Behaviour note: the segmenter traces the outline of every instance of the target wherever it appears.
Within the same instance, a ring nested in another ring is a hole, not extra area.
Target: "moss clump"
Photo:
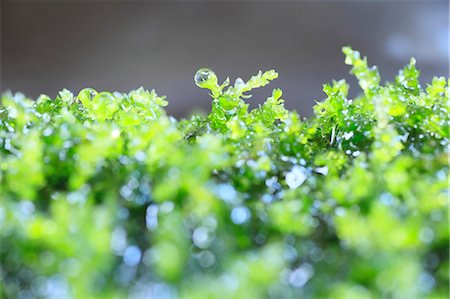
[[[250,111],[246,99],[252,89],[265,86],[278,75],[273,71],[257,74],[246,82],[239,78],[232,86],[228,78],[221,86],[215,73],[203,68],[195,77],[197,86],[209,89],[213,99],[211,114],[180,121],[166,115],[164,98],[142,88],[125,94],[84,89],[76,96],[64,89],[54,100],[44,95],[33,102],[20,94],[3,94],[0,109],[0,219],[1,297],[76,298],[316,298],[448,298],[448,212],[449,84],[446,78],[435,78],[423,90],[413,58],[393,81],[381,85],[377,68],[371,68],[358,52],[346,47],[343,52],[363,91],[360,96],[352,100],[347,97],[349,86],[342,80],[323,87],[327,98],[314,107],[315,117],[301,120],[298,113],[284,109],[281,89],[276,89],[263,105]]]

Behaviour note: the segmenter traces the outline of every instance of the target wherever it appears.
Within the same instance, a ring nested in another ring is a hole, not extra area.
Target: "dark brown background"
[[[223,2],[213,1],[146,2],[142,1],[3,1],[1,3],[1,90],[21,91],[34,98],[43,92],[53,96],[64,86],[76,93],[82,88],[90,86],[100,90],[115,90],[125,92],[137,87],[155,88],[157,92],[168,96],[169,112],[178,116],[187,114],[195,108],[209,109],[210,102],[206,92],[194,86],[192,78],[197,68],[205,66],[213,68],[222,80],[226,76],[247,78],[258,71],[273,68],[280,72],[280,77],[269,87],[257,92],[253,102],[260,103],[276,87],[283,88],[288,107],[297,109],[304,115],[309,115],[315,99],[323,99],[321,85],[334,79],[349,78],[351,83],[356,83],[348,74],[349,68],[344,65],[340,47],[350,44],[369,57],[369,63],[380,66],[383,81],[393,79],[398,69],[408,62],[411,56],[415,56],[422,71],[423,82],[429,81],[434,74],[448,76],[448,1],[244,1]],[[354,86],[352,96],[358,92],[358,87]]]

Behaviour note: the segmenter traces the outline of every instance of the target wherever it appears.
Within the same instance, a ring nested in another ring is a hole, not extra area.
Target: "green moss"
[[[281,90],[275,89],[265,103],[250,111],[247,102],[251,90],[268,84],[279,76],[275,71],[261,72],[246,82],[239,77],[232,86],[228,77],[222,85],[215,73],[201,68],[194,78],[197,85],[210,91],[213,106],[208,116],[196,115],[190,119],[177,120],[167,115],[163,107],[167,105],[165,98],[141,88],[126,94],[84,89],[76,96],[64,89],[54,100],[44,95],[33,102],[20,94],[3,94],[0,109],[0,219],[1,297],[116,298],[338,298],[448,298],[448,216],[449,80],[435,77],[424,89],[420,85],[414,58],[393,81],[380,85],[380,74],[357,51],[345,46],[346,63],[352,66],[351,72],[357,77],[363,93],[355,99],[348,99],[349,85],[343,80],[324,85],[325,99],[314,106],[315,116],[310,119],[301,119],[298,113],[284,108]]]

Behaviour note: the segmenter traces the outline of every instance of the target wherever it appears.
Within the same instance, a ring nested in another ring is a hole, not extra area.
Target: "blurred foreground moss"
[[[346,46],[344,52],[352,73],[358,78],[363,93],[353,100],[347,97],[349,85],[343,80],[324,85],[325,99],[314,106],[315,118],[301,119],[298,113],[284,109],[281,89],[276,89],[263,105],[251,111],[245,100],[252,89],[264,86],[279,75],[275,71],[261,72],[246,82],[239,77],[232,86],[228,77],[222,85],[212,70],[202,69],[194,76],[199,87],[208,89],[213,99],[211,112],[208,116],[194,115],[191,119],[177,120],[165,114],[165,98],[142,88],[126,94],[84,89],[76,96],[64,89],[54,100],[44,95],[32,102],[21,94],[3,94],[0,109],[0,281],[2,298],[420,298],[448,298],[449,287],[448,170],[449,128],[449,83],[447,78],[436,78],[424,88],[420,86],[414,58],[392,81],[381,85],[377,67],[369,67],[366,58]]]

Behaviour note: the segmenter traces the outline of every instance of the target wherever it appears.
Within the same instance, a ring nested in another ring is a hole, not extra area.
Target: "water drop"
[[[45,298],[68,298],[69,296],[69,287],[65,279],[62,275],[58,274],[56,274],[49,279],[47,280],[46,285],[47,297]]]
[[[65,275],[74,277],[79,274],[79,271],[81,267],[81,265],[80,261],[74,258],[68,258],[61,262],[58,268],[60,272],[64,273]]]
[[[209,246],[210,241],[209,234],[206,228],[202,227],[199,227],[194,230],[192,238],[195,245],[200,248],[205,248]]]
[[[432,242],[434,238],[434,233],[432,229],[428,227],[425,227],[421,229],[419,233],[419,237],[422,242],[428,244]]]
[[[135,155],[136,160],[140,161],[141,162],[145,160],[146,156],[146,154],[144,152],[140,151],[138,151]]]
[[[352,154],[353,157],[357,157],[362,153],[359,151],[354,151]]]
[[[215,256],[212,252],[208,251],[202,251],[199,255],[198,257],[200,266],[204,268],[207,268],[211,266],[215,263]]]
[[[166,213],[166,214],[171,212],[174,209],[175,205],[172,201],[166,201],[162,203],[160,207],[161,212]]]
[[[261,245],[263,245],[265,242],[267,238],[265,234],[259,233],[255,236],[255,240],[256,244]]]
[[[233,208],[231,213],[231,217],[232,221],[236,224],[242,224],[249,220],[250,216],[250,212],[248,208],[243,206]]]
[[[261,199],[262,199],[263,202],[268,204],[269,203],[273,202],[274,198],[275,200],[274,196],[273,196],[269,194],[264,194]]]
[[[112,130],[111,134],[111,138],[114,139],[118,138],[119,137],[121,133],[119,129],[117,128],[116,128]]]
[[[344,216],[346,214],[346,210],[345,209],[341,207],[337,207],[335,210],[335,214],[338,216]]]
[[[128,199],[130,199],[130,197],[133,193],[133,192],[127,185],[123,185],[120,190],[120,194],[123,198]]]
[[[65,161],[67,157],[67,151],[65,150],[61,150],[58,154],[59,160],[61,161]]]
[[[47,136],[46,137],[51,135],[53,133],[53,129],[51,128],[46,128],[43,132],[43,136]]]
[[[140,249],[136,246],[130,246],[125,250],[124,255],[124,260],[125,264],[131,267],[132,267],[136,266],[139,262],[141,258],[141,253]]]
[[[314,170],[318,173],[323,175],[327,175],[328,173],[328,166],[324,166],[322,167],[318,167]]]
[[[158,207],[155,205],[150,205],[147,207],[146,214],[146,225],[149,230],[153,230],[157,228],[158,224]]]
[[[19,203],[19,209],[22,214],[26,217],[30,216],[35,211],[35,207],[33,203],[29,201],[23,201]]]
[[[206,68],[200,68],[196,73],[194,77],[194,80],[195,84],[201,88],[207,88],[211,86],[211,84],[217,83],[217,77],[215,73],[211,70]]]
[[[287,245],[284,250],[283,255],[284,259],[285,259],[290,262],[294,262],[298,255],[297,251],[293,246]]]
[[[69,192],[67,196],[67,201],[72,204],[74,204],[80,202],[84,202],[85,198],[83,193],[81,192]]]
[[[207,216],[203,221],[203,225],[209,232],[214,231],[217,227],[217,219],[213,216]]]
[[[438,222],[442,220],[443,216],[441,212],[442,211],[436,210],[435,210],[430,213],[430,216],[431,218],[434,222]]]
[[[121,255],[125,249],[125,248],[127,244],[127,239],[126,241],[127,235],[125,229],[121,227],[118,227],[113,230],[111,237],[110,245],[113,252],[117,255]]]
[[[55,260],[55,256],[52,252],[46,251],[45,251],[41,254],[40,255],[40,261],[43,265],[48,266],[50,266]]]
[[[1,207],[0,208],[0,226],[1,228],[5,219],[5,214],[6,214],[4,209]]]
[[[71,136],[69,129],[67,124],[62,124],[60,128],[60,138],[64,140],[69,139]]]
[[[152,295],[150,296],[149,297],[152,298],[174,299],[178,297],[177,294],[176,289],[174,288],[170,285],[162,283],[156,283],[152,288]],[[144,297],[144,298],[148,298],[148,297]]]
[[[40,296],[45,297],[47,294],[46,283],[47,285],[47,279],[43,276],[39,276],[31,282],[31,289],[33,293],[37,296]]]
[[[124,220],[128,219],[129,214],[129,210],[128,209],[124,207],[119,207],[117,211],[117,215],[118,219]]]
[[[305,263],[300,267],[292,272],[289,276],[289,283],[293,286],[299,288],[305,285],[314,274],[314,270],[312,266],[309,264]]]
[[[352,131],[350,132],[346,132],[343,134],[343,138],[346,140],[348,140],[353,137],[354,133]]]
[[[399,136],[400,141],[404,143],[406,142],[409,135],[409,133],[405,133],[404,135]]]
[[[217,196],[226,202],[231,203],[235,203],[238,199],[238,194],[237,192],[232,185],[228,184],[220,184],[216,186],[216,192]]]
[[[63,146],[63,148],[67,149],[72,147],[73,146],[73,142],[69,140],[65,140],[67,141],[64,141]]]
[[[235,81],[234,87],[239,89],[245,86],[245,83],[242,78],[237,78]]]
[[[277,184],[278,178],[275,176],[272,177],[265,180],[265,182],[266,186],[270,188],[277,189],[273,187],[275,186],[273,185]]]
[[[246,165],[252,168],[257,168],[258,165],[256,161],[251,159],[249,160],[248,160],[246,164],[248,164]]]
[[[139,181],[133,176],[131,176],[128,181],[127,186],[131,189],[133,190],[139,187]]]
[[[380,202],[387,206],[391,206],[391,205],[395,204],[395,198],[389,193],[385,192],[380,195]]]
[[[124,165],[128,165],[131,161],[127,156],[121,155],[119,158],[119,162]]]
[[[315,248],[311,250],[310,257],[313,262],[317,262],[321,261],[324,257],[323,251],[320,248],[316,247]]]
[[[235,167],[240,168],[245,164],[245,160],[239,160],[235,163]]]
[[[292,170],[286,174],[285,179],[287,185],[288,185],[290,189],[295,189],[299,187],[299,186],[303,184],[307,177],[306,173],[305,168],[297,166],[294,166]]]
[[[435,280],[433,277],[433,276],[426,272],[422,272],[419,277],[419,288],[424,292],[430,292],[433,287],[434,286],[436,281]]]

